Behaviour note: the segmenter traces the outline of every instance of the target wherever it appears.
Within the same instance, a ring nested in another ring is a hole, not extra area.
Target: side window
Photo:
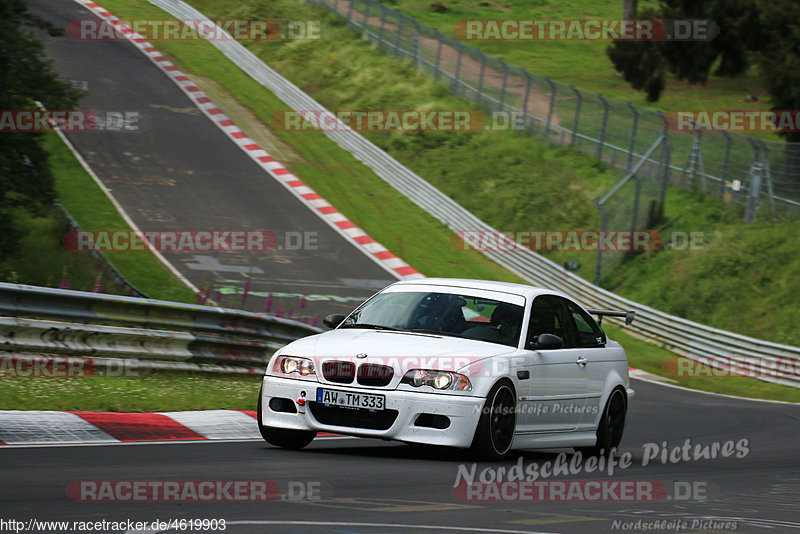
[[[570,301],[565,301],[572,319],[575,325],[577,336],[577,346],[586,348],[599,347],[603,347],[605,337],[602,331],[593,318],[590,316],[577,305]]]
[[[564,327],[563,317],[559,310],[560,306],[555,297],[547,295],[536,297],[533,303],[527,339],[528,342],[535,342],[541,334],[547,333],[556,335],[564,339]]]

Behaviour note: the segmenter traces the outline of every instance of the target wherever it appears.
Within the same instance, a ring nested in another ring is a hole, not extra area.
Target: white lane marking
[[[639,376],[631,376],[632,379],[639,380],[653,384],[685,391],[734,399],[738,400],[786,405],[800,406],[800,402],[781,401],[737,396],[694,389],[686,387],[670,384],[649,379]]]
[[[225,521],[229,525],[291,525],[295,526],[348,527],[386,528],[397,529],[406,529],[413,528],[417,529],[451,531],[464,532],[480,532],[510,534],[555,534],[539,531],[530,531],[490,528],[443,526],[423,524],[376,523],[368,522],[340,522],[288,520],[287,521],[275,520],[244,520],[242,521]]]
[[[132,230],[138,234],[142,233],[140,229],[127,213],[87,162],[62,132],[58,128],[56,131],[61,139],[82,166],[112,203],[122,217]],[[145,242],[150,250],[163,265],[177,278],[196,294],[201,292],[198,288],[186,278],[157,250],[146,239]]]

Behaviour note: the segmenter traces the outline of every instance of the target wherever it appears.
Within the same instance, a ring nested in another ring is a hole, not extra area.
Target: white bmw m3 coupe
[[[500,459],[514,449],[574,447],[596,455],[615,450],[622,438],[630,396],[627,355],[618,343],[608,339],[593,315],[625,317],[628,324],[633,320],[633,312],[587,310],[562,293],[525,285],[477,280],[428,278],[394,283],[367,300],[349,315],[329,315],[324,323],[333,330],[292,342],[275,353],[269,361],[258,402],[258,421],[262,436],[268,443],[287,448],[303,448],[322,432],[473,449],[481,458]]]

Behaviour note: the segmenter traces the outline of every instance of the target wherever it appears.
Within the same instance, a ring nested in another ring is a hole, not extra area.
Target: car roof
[[[514,283],[484,280],[453,278],[419,278],[415,279],[399,281],[391,285],[395,286],[399,285],[408,286],[418,285],[423,286],[435,286],[455,288],[478,289],[518,295],[529,298],[533,298],[540,294],[553,294],[567,297],[566,295],[558,291],[541,288],[529,285]]]

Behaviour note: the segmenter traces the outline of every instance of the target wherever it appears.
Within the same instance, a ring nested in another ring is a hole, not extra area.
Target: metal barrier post
[[[556,94],[557,90],[555,84],[549,77],[545,77],[545,79],[551,87],[551,96],[549,104],[549,108],[547,118],[545,133],[549,136],[551,124],[555,103]]]
[[[484,78],[486,63],[486,57],[484,53],[478,51],[481,58],[481,64],[479,80],[478,87],[476,93],[476,103],[480,106],[483,87]]]
[[[405,15],[398,12],[400,22],[399,22],[397,30],[397,37],[395,43],[395,51],[399,56],[402,49],[401,48],[401,41]]]
[[[453,82],[454,92],[457,96],[460,92],[459,85],[460,69],[464,46],[461,42],[458,42],[458,53],[455,72]]]
[[[523,74],[526,79],[526,87],[522,107],[524,119],[524,123],[527,128],[528,109],[528,105],[532,83],[532,75],[525,69],[522,70]]]
[[[416,19],[412,19],[415,25],[414,48],[414,52],[415,64],[418,68],[421,63],[421,28],[420,24]]]
[[[573,121],[571,145],[575,145],[576,140],[578,133],[578,127],[581,108],[582,97],[580,92],[574,85],[570,85],[577,98],[577,102]]]
[[[503,111],[504,101],[505,97],[507,88],[507,82],[509,74],[509,69],[507,63],[500,58],[500,62],[504,70],[504,74],[503,79],[500,96],[498,100],[498,111]]]
[[[630,171],[633,163],[633,159],[635,150],[635,143],[637,132],[639,116],[638,110],[630,102],[626,102],[633,115],[633,122],[630,139],[628,153],[628,158],[626,167],[626,171]]]
[[[437,81],[441,76],[441,70],[440,65],[442,48],[443,44],[443,36],[439,30],[435,30],[438,42],[437,50],[436,55],[436,60],[434,70],[434,77]]]
[[[730,156],[730,151],[732,142],[731,135],[726,131],[722,129],[722,134],[724,135],[726,142],[725,150],[723,159],[723,163],[721,171],[719,193],[719,198],[724,200],[725,189],[727,178]]]
[[[600,134],[600,136],[597,142],[596,156],[598,159],[602,159],[602,151],[606,134],[608,115],[609,109],[609,105],[605,97],[598,94],[598,98],[602,103],[604,108]]]
[[[367,29],[369,25],[369,17],[370,9],[372,5],[372,0],[366,0],[366,7],[365,11],[363,27],[364,33],[367,33]]]
[[[385,42],[384,40],[385,22],[387,10],[386,6],[380,2],[381,10],[380,25],[378,39],[378,46],[381,47]]]

